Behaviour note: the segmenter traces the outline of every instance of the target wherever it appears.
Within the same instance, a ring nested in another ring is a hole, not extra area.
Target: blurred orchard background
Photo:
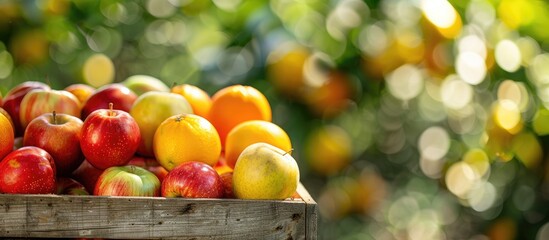
[[[318,203],[320,216],[318,232],[321,239],[549,239],[549,136],[549,3],[541,0],[273,0],[145,0],[141,1],[97,0],[0,0],[0,92],[5,95],[11,87],[24,81],[43,81],[58,89],[80,82],[97,86],[111,82],[121,82],[131,75],[144,74],[159,78],[168,85],[187,83],[197,85],[211,94],[227,85],[240,84],[251,85],[262,91],[270,101],[275,122],[288,132],[294,145],[293,155],[299,163],[302,181]]]

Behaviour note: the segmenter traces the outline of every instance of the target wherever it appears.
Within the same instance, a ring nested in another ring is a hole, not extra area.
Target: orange
[[[10,121],[2,114],[0,114],[0,160],[1,160],[9,153],[13,150],[14,140],[14,130]]]
[[[271,121],[272,117],[271,108],[267,99],[261,92],[254,88],[249,86],[233,85],[219,90],[212,98],[212,105],[209,113],[208,118],[218,131],[223,147],[224,145],[226,136],[236,125],[249,120],[260,120]]]
[[[352,157],[352,148],[351,146],[352,142],[350,137],[346,131],[339,127],[334,125],[325,125],[315,130],[307,139],[305,143],[305,155],[306,159],[313,170],[320,175],[327,176],[335,174],[342,170],[349,165]]]
[[[193,114],[179,114],[168,118],[159,125],[154,135],[153,142],[153,148],[156,159],[161,165],[169,171],[181,164],[185,162],[194,161],[202,162],[212,166],[216,165],[221,153],[221,145],[218,133],[212,124],[204,118]]]
[[[0,107],[0,114],[4,115],[9,121],[14,129],[15,129],[15,125],[14,127],[13,121],[11,117],[8,112],[4,109]]]
[[[181,95],[187,99],[191,106],[194,114],[207,118],[209,112],[212,104],[212,101],[210,97],[206,92],[199,88],[195,86],[187,84],[181,84],[183,85],[178,85],[171,88],[171,92]]]
[[[286,152],[290,152],[292,148],[291,142],[289,137],[285,131],[277,125],[273,123],[261,120],[254,120],[241,123],[231,130],[227,136],[225,147],[225,152],[227,164],[234,169],[237,160],[243,150],[250,145],[254,143],[261,142],[268,143],[281,149]]]

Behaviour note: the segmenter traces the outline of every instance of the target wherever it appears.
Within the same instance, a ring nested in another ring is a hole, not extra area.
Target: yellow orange
[[[212,104],[212,101],[210,97],[206,92],[199,88],[195,86],[187,84],[181,84],[183,85],[178,85],[171,88],[171,92],[181,95],[187,99],[191,106],[194,114],[207,118],[209,112]]]
[[[215,128],[209,121],[202,117],[192,114],[180,114],[168,118],[159,125],[154,135],[153,144],[153,148],[156,159],[161,165],[169,171],[181,164],[185,162],[194,161],[202,162],[212,166],[216,164],[220,156],[221,150],[221,145],[219,137]]]
[[[4,117],[6,117],[11,124],[14,129],[15,129],[15,127],[12,119],[8,112],[4,109],[0,107],[0,114],[4,115]]]
[[[350,137],[346,131],[339,127],[334,125],[325,125],[315,130],[308,138],[305,143],[305,153],[306,159],[313,170],[318,174],[326,176],[332,175],[342,170],[349,165],[352,157],[352,150]]]
[[[12,123],[2,114],[0,114],[0,160],[2,159],[9,153],[13,150],[14,140],[14,131],[12,125]]]
[[[245,148],[252,144],[260,142],[268,143],[283,150],[283,151],[288,152],[292,150],[292,147],[290,139],[287,133],[277,125],[273,123],[261,120],[253,120],[241,123],[232,129],[227,136],[225,147],[225,155],[228,166],[234,168],[234,167],[239,156]]]
[[[226,136],[234,127],[243,122],[250,120],[258,120],[271,121],[272,117],[271,108],[267,99],[260,91],[250,86],[234,85],[219,90],[212,98],[212,105],[209,113],[208,118],[218,131],[223,147],[224,145]]]

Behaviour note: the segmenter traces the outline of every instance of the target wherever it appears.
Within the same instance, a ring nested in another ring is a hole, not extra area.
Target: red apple
[[[72,173],[72,177],[77,181],[83,184],[85,187],[88,193],[93,193],[97,180],[104,170],[98,169],[96,168],[92,165],[86,160],[84,160],[80,166]]]
[[[80,102],[74,95],[66,91],[35,89],[26,94],[21,103],[19,116],[22,128],[25,129],[30,122],[35,118],[45,113],[50,113],[54,111],[60,114],[68,114],[80,118]]]
[[[83,120],[94,111],[100,109],[109,109],[109,103],[114,103],[114,109],[121,110],[127,112],[129,112],[133,104],[137,98],[136,94],[128,88],[121,84],[112,84],[106,85],[96,90],[88,99],[84,104],[81,115]]]
[[[233,177],[233,173],[232,171],[230,172],[226,172],[220,175],[221,180],[223,184],[224,194],[224,198],[235,198],[233,190],[233,183],[232,179]]]
[[[84,158],[80,146],[80,133],[83,123],[79,118],[66,114],[57,114],[54,112],[44,114],[36,118],[30,122],[25,131],[23,142],[23,146],[34,146],[39,147],[47,151],[54,159],[57,170],[57,174],[61,176],[67,176],[73,172],[82,162]]]
[[[72,84],[65,88],[64,90],[69,92],[76,96],[82,105],[86,102],[89,97],[94,93],[95,89],[95,88],[85,84]]]
[[[51,194],[56,192],[56,171],[54,161],[50,154],[40,148],[30,146],[32,147],[24,147],[14,151],[7,155],[0,163],[0,193],[21,194]]]
[[[20,115],[20,105],[25,95],[32,90],[37,89],[49,90],[50,88],[49,86],[41,82],[27,81],[16,86],[9,91],[4,98],[2,107],[7,111],[12,118],[15,128],[15,136],[22,136],[25,130],[21,126],[19,117]]]
[[[82,184],[75,180],[71,178],[63,177],[59,177],[57,180],[56,186],[57,186],[56,194],[63,195],[89,195],[88,191],[86,189]]]
[[[168,173],[168,171],[163,167],[153,158],[147,158],[136,156],[129,161],[127,165],[131,165],[141,167],[155,174],[161,182],[162,182],[165,177]]]
[[[100,109],[95,111],[88,116],[84,122],[81,133],[81,138],[80,145],[84,155],[89,162],[95,167],[101,169],[105,169],[114,166],[121,166],[127,164],[136,151],[139,145],[141,139],[138,125],[129,113],[119,110],[114,110],[111,103],[111,109]]]
[[[174,197],[197,198],[221,198],[224,194],[223,184],[217,172],[210,166],[201,162],[189,161],[191,162],[186,162],[176,167],[169,172],[162,183],[161,195],[164,197]]]
[[[140,167],[134,166],[115,166],[107,169],[101,174],[96,184],[94,191],[94,195],[107,196],[139,196],[152,197],[159,196],[160,188],[160,182],[154,174]]]

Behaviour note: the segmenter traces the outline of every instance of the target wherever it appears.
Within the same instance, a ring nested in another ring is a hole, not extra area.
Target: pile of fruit
[[[186,84],[168,87],[161,81],[149,76],[135,75],[122,82],[105,85],[97,89],[85,84],[73,84],[62,90],[53,90],[46,84],[39,82],[25,82],[14,87],[0,101],[0,193],[19,194],[90,194],[108,196],[151,196],[201,198],[284,199],[294,196],[299,182],[299,170],[296,162],[291,155],[292,145],[287,133],[271,121],[272,113],[269,103],[264,95],[253,87],[238,85],[230,86],[220,90],[211,97],[198,87]]]

